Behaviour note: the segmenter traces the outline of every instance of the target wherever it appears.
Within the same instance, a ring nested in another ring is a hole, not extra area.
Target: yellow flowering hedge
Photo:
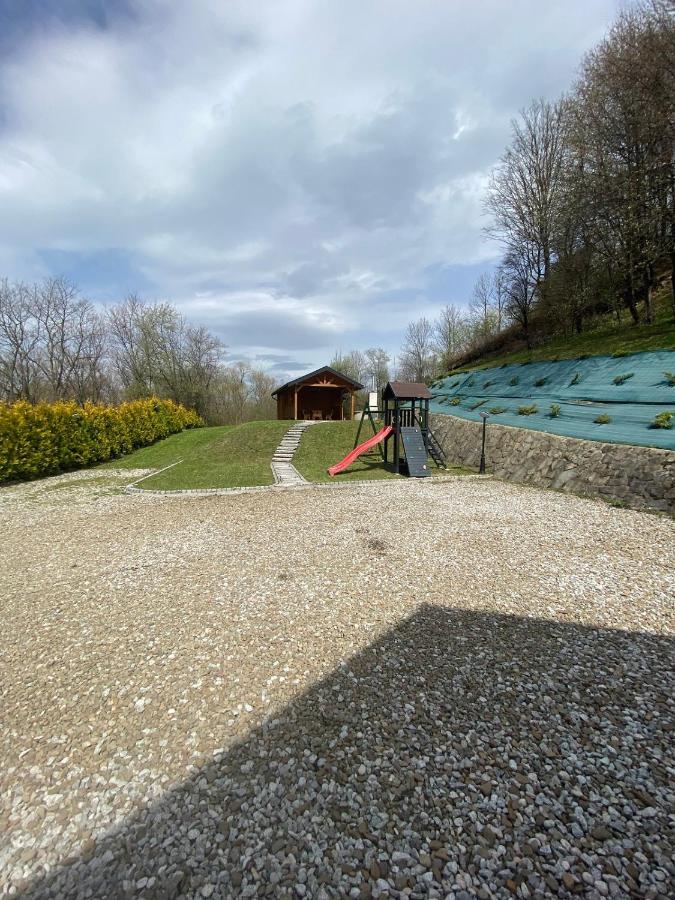
[[[0,405],[0,482],[41,477],[102,462],[129,452],[187,428],[199,427],[204,423],[195,412],[168,400],[149,398],[127,402],[115,407],[90,404],[80,406],[73,402],[31,404],[26,402]]]

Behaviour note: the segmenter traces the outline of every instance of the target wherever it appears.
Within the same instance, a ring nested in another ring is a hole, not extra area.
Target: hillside
[[[574,358],[600,355],[611,356],[628,354],[651,350],[675,349],[675,319],[670,293],[662,292],[655,307],[655,323],[636,326],[626,321],[618,324],[613,316],[597,317],[594,323],[580,334],[554,336],[542,339],[536,346],[528,350],[522,337],[514,330],[507,332],[494,341],[495,349],[471,351],[458,358],[456,364],[450,368],[448,374],[454,374],[480,368],[496,367],[505,364]]]

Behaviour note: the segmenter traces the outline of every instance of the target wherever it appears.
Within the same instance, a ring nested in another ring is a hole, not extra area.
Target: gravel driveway
[[[122,476],[89,474],[0,490],[2,646],[0,700],[0,894],[27,897],[422,897],[667,896],[672,888],[673,759],[674,521],[559,494],[475,478],[388,482],[349,487],[206,497],[146,497],[121,493]]]

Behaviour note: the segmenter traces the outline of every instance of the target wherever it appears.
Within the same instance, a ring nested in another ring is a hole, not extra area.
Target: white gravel
[[[2,654],[0,658],[0,895],[32,897],[425,897],[668,896],[672,890],[674,568],[675,522],[665,518],[490,480],[390,481],[338,490],[300,490],[185,498],[122,494],[121,486],[141,473],[73,475],[0,490]]]

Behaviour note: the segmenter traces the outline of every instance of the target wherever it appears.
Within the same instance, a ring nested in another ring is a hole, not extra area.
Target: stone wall
[[[675,451],[588,441],[489,423],[487,428],[486,455],[487,470],[504,479],[622,502],[629,506],[675,512]],[[452,416],[436,414],[431,417],[431,426],[451,463],[479,467],[482,424]]]

